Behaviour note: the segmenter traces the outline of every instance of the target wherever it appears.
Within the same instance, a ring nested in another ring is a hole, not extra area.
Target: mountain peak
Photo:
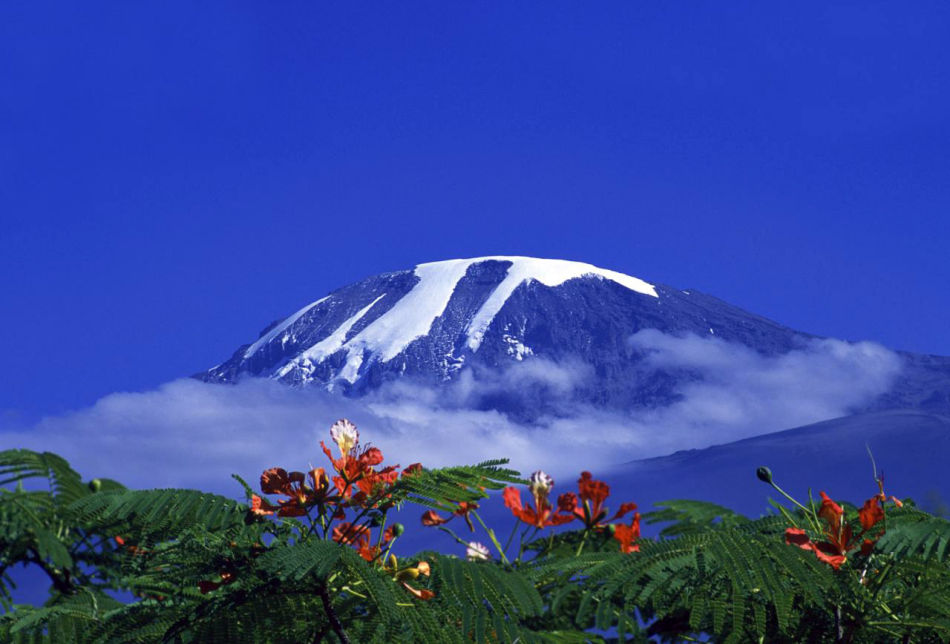
[[[714,352],[725,346],[742,346],[767,359],[807,348],[814,338],[705,295],[656,284],[581,262],[513,256],[487,256],[419,264],[411,269],[376,275],[336,290],[267,327],[255,342],[240,347],[230,359],[196,377],[213,382],[234,382],[247,377],[273,378],[292,385],[311,385],[353,396],[364,395],[400,378],[435,386],[455,381],[473,408],[505,410],[532,416],[557,413],[572,401],[604,408],[650,407],[677,401],[682,383],[693,377],[686,365],[658,367],[653,355],[656,342],[685,341]],[[880,403],[891,408],[918,396],[920,405],[942,410],[949,400],[944,389],[924,400],[934,388],[926,382],[948,382],[950,363],[926,363],[905,355],[906,375]],[[702,338],[716,341],[702,345]]]
[[[519,256],[485,256],[423,263],[412,269],[379,275],[342,288],[303,307],[264,330],[256,341],[240,349],[230,360],[201,376],[206,380],[231,381],[243,375],[264,376],[301,384],[317,381],[332,389],[341,385],[345,390],[387,364],[386,371],[435,375],[450,380],[481,349],[490,330],[495,335],[494,344],[501,342],[501,360],[510,357],[519,362],[534,352],[524,343],[527,318],[538,316],[511,302],[515,293],[522,297],[553,297],[553,292],[574,293],[556,308],[590,305],[571,302],[579,297],[601,299],[598,288],[623,299],[659,300],[658,288],[642,279],[582,262]],[[509,316],[518,311],[520,329],[513,329]],[[498,345],[486,352],[497,363]],[[496,323],[505,310],[505,321]]]
[[[638,278],[581,262],[516,256],[484,256],[479,258],[447,260],[417,265],[413,272],[421,279],[420,299],[434,295],[433,299],[427,301],[435,315],[426,315],[418,322],[426,328],[412,337],[417,337],[424,334],[433,320],[443,311],[458,283],[471,266],[487,262],[500,262],[509,263],[505,277],[490,294],[468,324],[466,345],[472,351],[477,351],[489,326],[516,288],[525,282],[536,281],[550,287],[559,286],[568,280],[591,276],[612,281],[638,293],[658,297],[654,286]],[[384,360],[390,359],[395,354],[390,350]]]
[[[557,286],[571,279],[587,276],[596,276],[614,281],[634,291],[656,297],[655,286],[638,278],[578,261],[520,256],[483,256],[477,258],[445,260],[420,264],[415,267],[416,274],[427,273],[449,273],[456,274],[460,269],[463,274],[470,266],[486,262],[502,262],[511,264],[507,270],[508,282],[534,280],[549,286]]]

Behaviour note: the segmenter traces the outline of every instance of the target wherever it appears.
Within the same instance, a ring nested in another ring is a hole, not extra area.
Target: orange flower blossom
[[[348,419],[339,419],[330,429],[330,434],[340,451],[340,458],[334,458],[329,448],[321,441],[321,447],[339,475],[332,478],[339,493],[346,498],[354,497],[353,502],[360,505],[368,498],[377,495],[398,479],[398,465],[386,467],[378,471],[373,468],[384,460],[382,452],[378,448],[367,445],[360,450],[358,429]],[[354,483],[357,489],[353,489]]]
[[[512,512],[515,517],[522,521],[539,529],[549,526],[555,526],[570,522],[574,519],[573,506],[576,500],[572,499],[573,495],[561,495],[558,500],[558,513],[554,512],[548,497],[554,484],[553,479],[543,471],[538,470],[529,477],[529,488],[534,500],[534,506],[523,506],[521,499],[520,491],[514,487],[508,487],[503,492],[504,503]]]
[[[832,500],[824,491],[820,492],[823,501],[817,515],[825,524],[823,532],[824,541],[813,542],[804,531],[798,528],[787,528],[785,534],[787,544],[813,551],[818,559],[828,564],[837,571],[845,563],[849,552],[859,547],[861,554],[868,555],[877,539],[882,535],[883,530],[871,539],[864,535],[885,518],[882,496],[883,488],[880,494],[868,499],[859,510],[858,514],[862,530],[860,534],[854,535],[851,525],[845,520],[843,508]]]
[[[314,468],[306,475],[299,471],[288,472],[282,468],[276,467],[263,471],[260,480],[260,489],[266,494],[276,494],[288,497],[280,500],[276,506],[256,495],[251,496],[251,512],[259,516],[270,515],[276,511],[277,515],[283,517],[293,517],[305,515],[308,507],[327,499],[329,492],[329,479],[323,468]],[[309,475],[309,484],[306,482]]]
[[[638,552],[640,548],[636,542],[640,537],[640,520],[641,516],[639,512],[635,512],[630,525],[619,524],[614,527],[614,531],[613,538],[619,542],[622,553]]]
[[[610,488],[605,482],[593,479],[591,472],[583,471],[578,481],[578,496],[568,492],[559,499],[559,505],[570,508],[574,515],[584,523],[586,528],[590,529],[602,526],[609,510],[602,505],[610,493]],[[613,521],[638,508],[635,503],[622,503],[618,510],[608,521]],[[580,498],[580,503],[576,502]]]

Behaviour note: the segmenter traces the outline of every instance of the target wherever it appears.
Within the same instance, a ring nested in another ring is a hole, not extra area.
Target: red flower
[[[388,466],[377,472],[374,468],[385,459],[380,449],[368,445],[360,449],[358,432],[355,426],[346,419],[341,419],[331,427],[330,432],[340,451],[340,458],[334,458],[329,448],[321,441],[320,446],[338,474],[332,479],[340,495],[358,505],[363,505],[369,498],[381,495],[399,477],[398,466]],[[414,473],[422,468],[420,464],[414,464],[407,469]]]
[[[852,530],[850,525],[844,521],[844,510],[823,491],[821,493],[822,503],[817,515],[825,522],[824,534],[826,541],[819,542],[811,546],[818,559],[827,563],[837,570],[847,560],[847,553],[851,545]]]
[[[641,516],[638,512],[634,514],[631,525],[617,524],[614,529],[614,538],[620,543],[621,551],[624,553],[638,552],[640,548],[636,542],[640,537],[640,520]]]
[[[874,538],[865,538],[866,533],[885,518],[882,499],[883,489],[881,493],[867,500],[859,511],[859,518],[862,528],[862,534],[855,536],[850,525],[845,521],[844,510],[825,493],[821,491],[822,503],[817,515],[825,522],[823,533],[825,540],[813,543],[803,529],[789,528],[785,531],[786,544],[794,545],[806,550],[812,550],[818,559],[828,564],[837,571],[846,562],[848,553],[859,546],[862,555],[869,555],[881,533]]]
[[[442,525],[448,522],[456,516],[462,516],[465,520],[470,530],[474,532],[475,528],[469,514],[480,506],[476,503],[463,501],[458,503],[457,507],[453,513],[447,517],[444,517],[432,510],[425,512],[422,516],[421,520],[423,525],[429,527]]]
[[[605,482],[592,479],[591,472],[583,471],[578,482],[578,495],[581,503],[575,505],[572,511],[585,525],[588,530],[602,525],[608,513],[608,509],[602,505],[610,493],[610,488]],[[633,503],[624,503],[608,521],[613,521],[636,509],[637,505]]]
[[[252,497],[251,512],[260,516],[273,514],[276,509],[278,517],[293,517],[305,515],[308,507],[326,499],[329,491],[329,480],[323,468],[315,468],[307,475],[296,471],[288,473],[282,468],[276,467],[263,471],[260,480],[261,490],[267,494],[277,494],[289,497],[278,501],[278,507],[255,495]],[[309,484],[306,482],[309,475]]]
[[[366,497],[373,497],[382,494],[389,487],[395,483],[399,475],[398,466],[388,466],[380,471],[376,471],[371,468],[367,468],[362,471],[362,476],[355,482],[359,490]],[[363,502],[361,497],[360,503]]]
[[[865,501],[862,507],[859,511],[859,517],[863,530],[866,531],[870,529],[880,521],[884,519],[885,515],[880,496],[875,496]]]
[[[567,492],[558,496],[557,500],[558,512],[574,514],[577,509],[577,496],[572,492]]]
[[[422,464],[417,462],[409,465],[403,471],[401,475],[403,477],[410,476],[420,472],[423,470]]]
[[[368,537],[370,533],[370,528],[365,525],[357,525],[347,522],[342,522],[333,527],[332,539],[338,543],[347,544],[351,544],[364,537]]]
[[[504,504],[510,509],[515,517],[524,522],[539,528],[560,525],[571,521],[575,518],[573,513],[565,513],[559,499],[560,513],[554,513],[548,498],[550,491],[553,486],[553,479],[542,471],[537,471],[530,476],[529,488],[534,498],[534,506],[523,507],[520,492],[517,488],[511,487],[506,488],[503,493]],[[567,500],[563,494],[562,499]]]
[[[332,540],[345,545],[352,545],[361,557],[368,561],[372,561],[385,549],[387,544],[395,537],[395,529],[393,525],[385,530],[380,544],[371,545],[371,532],[369,527],[365,525],[357,525],[347,522],[343,522],[334,527],[332,535]]]

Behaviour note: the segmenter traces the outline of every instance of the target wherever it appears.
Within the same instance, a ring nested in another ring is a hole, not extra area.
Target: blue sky
[[[507,253],[581,260],[657,282],[699,289],[803,331],[924,352],[949,354],[950,240],[950,4],[818,3],[788,6],[760,3],[388,3],[113,3],[91,5],[6,3],[0,9],[0,344],[4,377],[0,409],[9,422],[82,408],[115,391],[144,391],[218,363],[270,322],[340,286],[379,272],[445,258]]]

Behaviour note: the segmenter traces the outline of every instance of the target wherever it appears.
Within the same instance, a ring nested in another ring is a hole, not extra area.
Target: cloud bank
[[[594,376],[590,366],[575,363],[557,364],[536,357],[486,378],[466,371],[446,389],[434,389],[400,381],[360,400],[311,389],[295,389],[271,381],[247,380],[235,385],[217,385],[186,379],[170,382],[150,392],[109,394],[88,408],[26,424],[16,424],[15,415],[0,416],[0,442],[5,446],[55,451],[67,457],[84,476],[110,476],[135,487],[189,486],[235,494],[237,489],[227,476],[234,471],[253,481],[262,469],[276,465],[297,469],[324,463],[318,440],[328,440],[327,429],[337,418],[348,417],[358,425],[363,439],[381,447],[390,462],[406,465],[417,460],[433,467],[507,456],[521,472],[542,468],[556,475],[574,477],[579,469],[603,470],[616,463],[740,439],[845,415],[872,401],[888,389],[902,366],[897,355],[879,345],[816,339],[786,354],[771,357],[718,339],[668,335],[648,329],[629,338],[630,346],[644,356],[644,378],[655,372],[679,374],[675,401],[662,407],[609,411],[570,402],[571,392]],[[491,409],[470,409],[470,401],[500,394],[530,382],[540,394],[565,400],[557,416],[522,423]]]

